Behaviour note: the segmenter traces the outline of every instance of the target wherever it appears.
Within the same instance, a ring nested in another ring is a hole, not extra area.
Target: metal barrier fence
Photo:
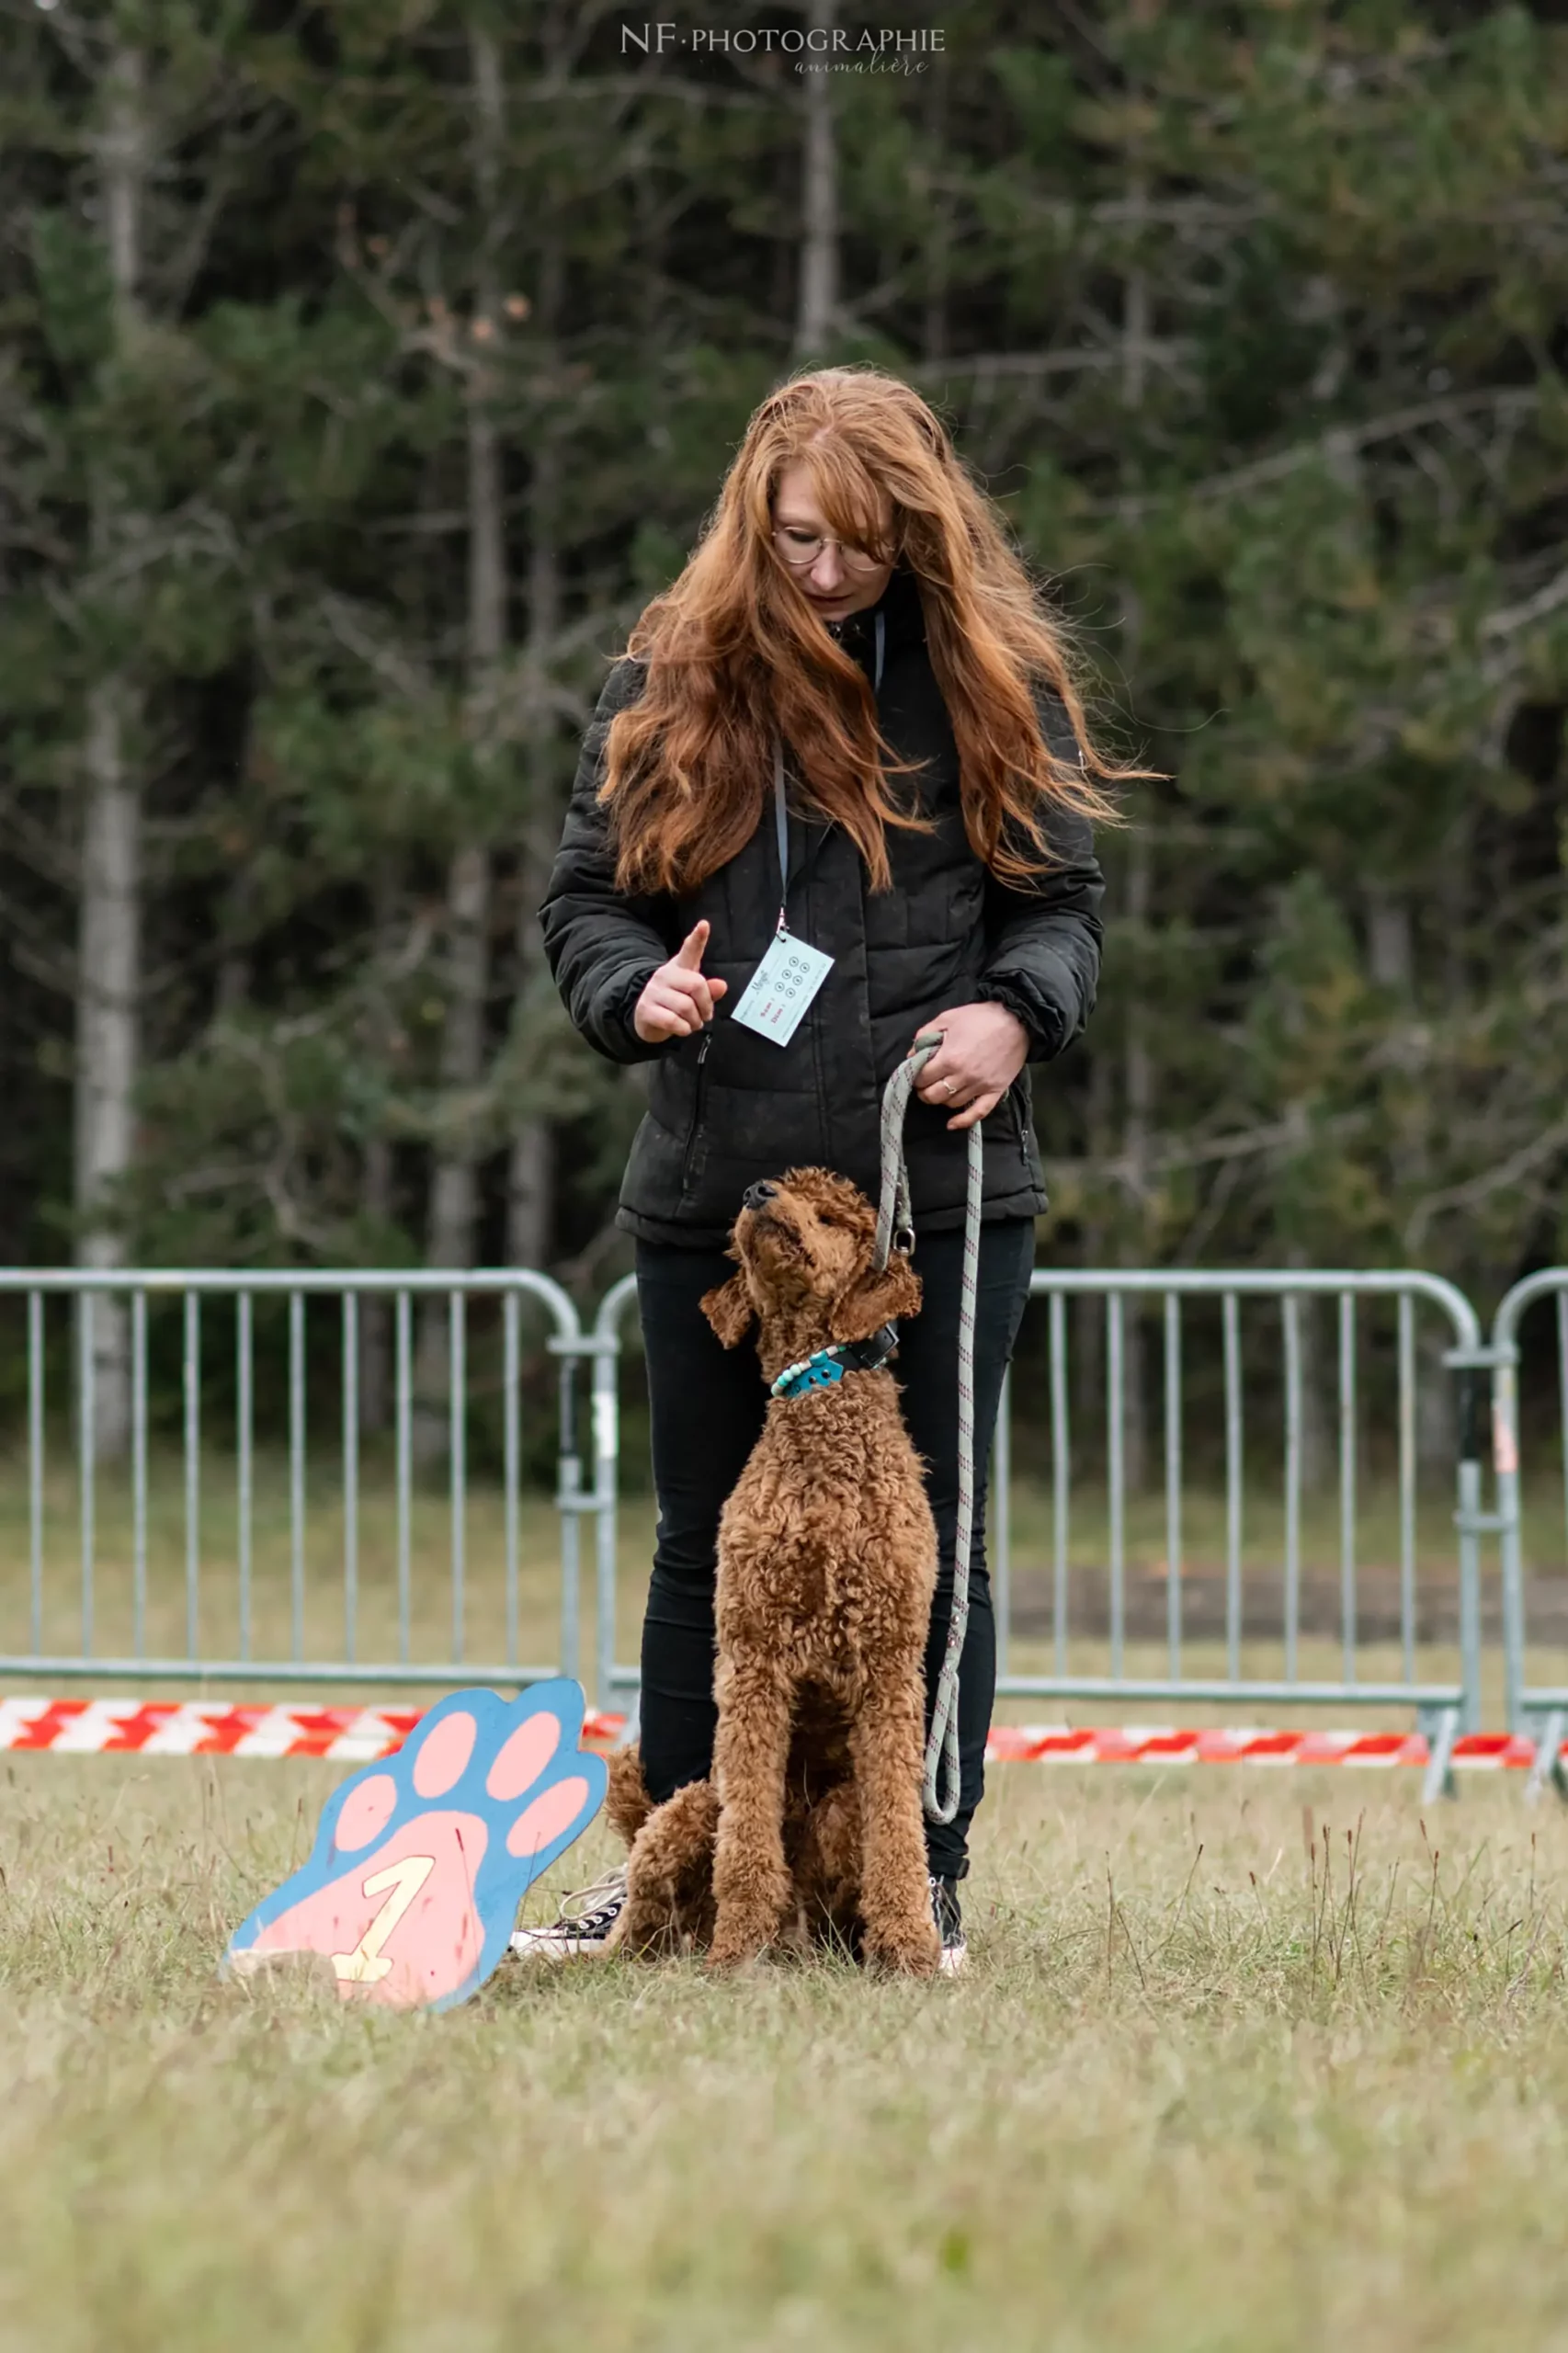
[[[1493,1433],[1502,1578],[1505,1684],[1509,1730],[1539,1735],[1529,1787],[1533,1795],[1551,1779],[1568,1790],[1561,1759],[1568,1722],[1568,1680],[1534,1680],[1532,1670],[1543,1643],[1540,1611],[1534,1609],[1526,1557],[1526,1493],[1522,1481],[1518,1364],[1520,1326],[1528,1310],[1550,1301],[1554,1303],[1559,1465],[1561,1486],[1561,1548],[1551,1567],[1558,1576],[1568,1576],[1568,1267],[1561,1267],[1534,1274],[1512,1287],[1499,1306],[1493,1326]],[[1557,1647],[1568,1647],[1568,1627],[1564,1627]],[[1544,1537],[1548,1522],[1543,1510],[1540,1533]]]
[[[7,1544],[14,1571],[25,1546],[27,1588],[0,1591],[0,1674],[17,1677],[429,1685],[485,1678],[517,1684],[578,1669],[579,1518],[602,1508],[602,1496],[584,1494],[576,1444],[575,1364],[585,1345],[574,1302],[551,1278],[529,1270],[444,1272],[0,1271],[0,1313],[14,1301],[25,1325],[26,1524]],[[528,1665],[518,1655],[522,1539],[521,1310],[531,1298],[552,1324],[545,1347],[560,1358],[554,1421],[559,1524],[559,1658]],[[51,1641],[66,1624],[51,1554],[60,1550],[46,1513],[49,1303],[62,1299],[72,1313],[74,1583],[68,1603],[75,1643]],[[476,1597],[470,1573],[471,1308],[491,1310],[486,1386],[499,1416],[500,1523],[488,1550],[499,1572]],[[178,1303],[180,1496],[176,1527],[164,1526],[149,1476],[149,1317],[170,1300]],[[222,1506],[203,1492],[204,1383],[214,1380],[213,1349],[203,1335],[218,1302],[232,1311],[233,1487]],[[360,1392],[367,1326],[383,1319],[391,1431],[384,1477],[367,1484]],[[276,1303],[282,1330],[271,1334],[284,1432],[280,1465],[257,1447],[258,1321]],[[104,1506],[111,1475],[99,1467],[99,1422],[107,1389],[128,1407],[125,1472],[113,1478],[121,1527],[109,1542]],[[324,1439],[312,1391],[329,1386],[318,1354],[313,1385],[309,1347],[324,1304],[336,1307],[336,1431]],[[445,1517],[446,1593],[437,1597],[414,1577],[415,1521]],[[448,1463],[444,1514],[415,1472],[419,1415]],[[440,1397],[420,1396],[417,1360],[428,1352],[433,1313],[446,1322]],[[369,1594],[360,1574],[365,1531],[373,1514],[379,1574]],[[471,1654],[468,1620],[478,1599],[494,1654]],[[311,1493],[311,1475],[324,1453],[336,1458],[331,1494]],[[333,1521],[332,1621],[320,1562]],[[211,1568],[222,1553],[233,1574],[215,1594]],[[366,1600],[382,1647],[365,1652]],[[220,1604],[227,1641],[206,1638]],[[12,1641],[18,1607],[28,1624],[25,1643]],[[256,1641],[258,1616],[278,1638]]]
[[[1479,1539],[1489,1523],[1481,1511],[1483,1351],[1478,1321],[1465,1296],[1441,1279],[1419,1272],[1036,1271],[1030,1290],[1049,1310],[1050,1526],[1050,1661],[1037,1673],[1015,1673],[1011,1371],[998,1421],[993,1550],[1000,1690],[1006,1695],[1084,1699],[1414,1708],[1430,1745],[1429,1786],[1446,1785],[1454,1739],[1479,1725],[1481,1664]],[[1127,1310],[1147,1300],[1159,1302],[1164,1621],[1142,1672],[1128,1669]],[[1222,1619],[1199,1645],[1214,1663],[1192,1672],[1187,1606],[1187,1407],[1184,1393],[1184,1302],[1217,1302],[1220,1313],[1220,1421],[1223,1504]],[[1067,1306],[1071,1300],[1104,1302],[1103,1563],[1096,1564],[1107,1602],[1101,1672],[1075,1667],[1072,1602],[1073,1416]],[[1442,1320],[1442,1362],[1457,1381],[1451,1518],[1456,1612],[1453,1672],[1417,1674],[1418,1654],[1434,1646],[1421,1609],[1434,1599],[1417,1545],[1419,1489],[1417,1313],[1424,1307]],[[1364,1601],[1359,1505],[1370,1403],[1358,1309],[1392,1302],[1394,1321],[1389,1420],[1393,1429],[1397,1671],[1367,1674],[1359,1654],[1369,1635]],[[1308,1385],[1303,1313],[1312,1299],[1335,1305],[1334,1583],[1338,1624],[1330,1638],[1303,1622],[1304,1583],[1312,1567],[1303,1533]],[[1243,1302],[1278,1315],[1278,1608],[1272,1627],[1259,1620],[1257,1562],[1244,1568],[1249,1428],[1255,1434],[1270,1367],[1249,1376],[1243,1343]],[[1303,1673],[1304,1649],[1336,1652],[1335,1666]]]
[[[1038,1672],[1016,1672],[1012,1373],[1006,1380],[994,1450],[989,1546],[1001,1695],[1106,1700],[1414,1708],[1429,1741],[1431,1787],[1446,1786],[1454,1739],[1479,1725],[1481,1660],[1479,1535],[1494,1524],[1480,1512],[1486,1352],[1473,1309],[1451,1284],[1422,1272],[1035,1271],[1030,1297],[1049,1302],[1050,1662]],[[1224,1565],[1223,1664],[1218,1672],[1189,1672],[1184,1611],[1184,1508],[1187,1501],[1182,1302],[1217,1302],[1221,1324]],[[1129,1671],[1127,1449],[1128,1304],[1153,1299],[1161,1302],[1163,1393],[1164,1665],[1156,1671]],[[1394,1306],[1392,1421],[1395,1434],[1399,1669],[1393,1676],[1363,1674],[1358,1487],[1369,1401],[1358,1378],[1358,1305],[1383,1301]],[[1245,1623],[1244,1512],[1247,1492],[1242,1302],[1273,1307],[1279,1325],[1281,1546],[1278,1674],[1244,1668],[1244,1628],[1250,1651],[1258,1647],[1258,1625]],[[1333,1299],[1336,1311],[1337,1673],[1301,1673],[1305,1388],[1302,1307],[1312,1297]],[[1455,1486],[1444,1516],[1451,1524],[1456,1591],[1455,1672],[1418,1676],[1424,1582],[1417,1546],[1417,1311],[1441,1318],[1444,1364],[1457,1379],[1456,1461],[1444,1465]],[[1073,1406],[1066,1307],[1070,1299],[1104,1299],[1105,1433],[1101,1559],[1072,1560]],[[616,1533],[613,1504],[597,1520],[597,1699],[601,1708],[637,1689],[638,1669],[615,1661]],[[637,1293],[629,1276],[602,1301],[594,1328],[596,1446],[615,1460],[619,1321]],[[1075,1579],[1106,1599],[1102,1671],[1074,1671],[1070,1597]],[[618,1483],[612,1468],[596,1482],[612,1495]]]
[[[0,1313],[14,1301],[26,1365],[26,1643],[8,1642],[0,1616],[0,1674],[441,1685],[473,1678],[516,1683],[578,1667],[580,1518],[595,1518],[594,1661],[598,1705],[636,1690],[638,1673],[615,1660],[621,1321],[637,1290],[630,1276],[606,1294],[588,1331],[561,1287],[532,1270],[448,1273],[18,1272],[0,1272]],[[1481,1513],[1484,1375],[1497,1361],[1462,1293],[1424,1272],[1035,1271],[1030,1296],[1047,1302],[1048,1374],[1038,1454],[1049,1466],[1049,1508],[1035,1568],[1016,1560],[1015,1429],[1009,1372],[994,1443],[990,1550],[1003,1695],[1102,1700],[1411,1708],[1429,1736],[1435,1782],[1445,1779],[1453,1739],[1480,1722],[1480,1535],[1507,1520]],[[523,1552],[520,1312],[530,1298],[550,1320],[547,1350],[559,1358],[553,1438],[559,1554],[559,1657],[537,1665],[519,1659]],[[1435,1570],[1417,1544],[1417,1505],[1430,1509],[1417,1446],[1418,1315],[1437,1321],[1457,1389],[1451,1503],[1454,1635],[1439,1647],[1431,1629]],[[75,1640],[52,1639],[63,1622],[51,1562],[46,1576],[46,1317],[53,1299],[74,1306]],[[1307,1508],[1308,1302],[1331,1299],[1336,1310],[1332,1666],[1302,1597],[1324,1598],[1323,1535]],[[1165,1558],[1158,1637],[1148,1626],[1149,1578],[1129,1580],[1151,1511],[1129,1494],[1127,1450],[1133,1316],[1161,1365],[1139,1393],[1163,1400],[1154,1521]],[[177,1302],[181,1524],[153,1531],[149,1483],[149,1317]],[[96,1432],[102,1323],[124,1318],[130,1417],[123,1557],[103,1550]],[[1364,1457],[1373,1407],[1392,1437],[1396,1591],[1383,1636],[1369,1624],[1363,1544]],[[218,1302],[232,1322],[233,1480],[217,1531],[203,1480],[203,1398]],[[1210,1425],[1222,1503],[1219,1617],[1193,1621],[1191,1461]],[[471,1309],[486,1313],[483,1386],[500,1506],[474,1574],[469,1521],[497,1500],[470,1494]],[[437,1508],[415,1462],[416,1414],[436,1418],[446,1461],[444,1590],[415,1578],[415,1522]],[[374,1313],[386,1324],[392,1434],[374,1494],[363,1476],[360,1384],[366,1326]],[[1101,1301],[1102,1432],[1087,1515],[1083,1382],[1074,1385],[1068,1308],[1085,1316]],[[283,1439],[264,1466],[256,1441],[258,1319],[267,1313]],[[1568,1709],[1568,1688],[1525,1691],[1515,1508],[1510,1695],[1520,1710]],[[1218,1309],[1212,1398],[1192,1387],[1184,1307]],[[420,1395],[415,1319],[445,1312],[444,1394]],[[574,1380],[577,1358],[592,1361],[592,1485],[583,1486]],[[1258,1453],[1277,1455],[1274,1552],[1258,1561]],[[311,1306],[338,1324],[325,1368],[306,1330]],[[1369,1349],[1366,1327],[1380,1302],[1392,1307],[1392,1337]],[[312,1399],[335,1389],[334,1438],[324,1449]],[[320,1559],[330,1541],[335,1633],[326,1631]],[[472,1615],[495,1629],[489,1652],[471,1654]],[[329,1491],[307,1475],[324,1450],[337,1462]],[[101,1640],[108,1586],[123,1641]],[[1277,1574],[1278,1607],[1266,1628],[1259,1602]],[[365,1530],[375,1514],[372,1574],[361,1579]],[[1259,1402],[1268,1392],[1277,1444],[1265,1445]],[[1388,1671],[1367,1671],[1380,1643],[1395,1654]],[[213,1562],[233,1568],[214,1608]],[[1517,1309],[1559,1275],[1511,1294]]]

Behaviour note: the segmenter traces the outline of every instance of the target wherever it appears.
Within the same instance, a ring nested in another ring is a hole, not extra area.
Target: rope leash
[[[967,1629],[974,1485],[972,1360],[983,1176],[983,1121],[976,1120],[969,1131],[958,1363],[960,1482],[952,1599],[946,1643],[924,1762],[922,1801],[926,1818],[938,1824],[952,1822],[960,1801],[958,1673]],[[893,1071],[883,1093],[881,1126],[881,1191],[873,1264],[878,1272],[886,1267],[891,1245],[908,1255],[915,1240],[903,1137],[907,1102],[921,1070],[941,1045],[944,1031],[921,1031],[908,1057]]]

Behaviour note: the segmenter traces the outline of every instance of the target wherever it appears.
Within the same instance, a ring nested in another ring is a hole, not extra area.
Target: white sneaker
[[[962,1972],[967,1964],[967,1944],[964,1937],[956,1880],[928,1873],[933,1914],[941,1941],[939,1970],[943,1975],[954,1976]]]
[[[611,1869],[589,1887],[562,1897],[556,1921],[545,1927],[518,1929],[510,1939],[510,1955],[516,1958],[558,1961],[604,1958],[611,1932],[628,1899],[625,1867]]]

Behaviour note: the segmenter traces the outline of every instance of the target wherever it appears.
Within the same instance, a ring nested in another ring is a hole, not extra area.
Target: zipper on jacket
[[[684,1151],[682,1171],[683,1189],[689,1184],[692,1160],[698,1137],[700,1130],[704,1091],[704,1065],[712,1041],[712,1029],[710,1025],[704,1033],[697,1059],[695,1097]]]
[[[1016,1079],[1008,1088],[1008,1097],[1019,1149],[1028,1162],[1028,1146],[1021,1097],[1018,1091],[1019,1082]]]

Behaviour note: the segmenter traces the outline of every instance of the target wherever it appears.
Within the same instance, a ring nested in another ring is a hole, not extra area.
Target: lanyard
[[[776,828],[780,874],[780,903],[775,936],[783,936],[786,931],[786,907],[788,879],[788,839],[782,739],[775,737],[774,790]],[[879,694],[882,676],[885,639],[885,615],[880,606],[874,616],[874,650],[873,691]]]

